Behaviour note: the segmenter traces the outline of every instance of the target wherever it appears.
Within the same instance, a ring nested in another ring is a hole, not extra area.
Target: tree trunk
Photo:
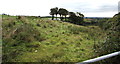
[[[61,17],[61,22],[63,19],[63,14]]]
[[[61,19],[61,13],[60,15],[60,21]]]
[[[52,15],[52,20],[54,20],[54,15]]]
[[[65,16],[65,22],[66,20],[66,14]]]
[[[57,19],[57,13],[56,15],[56,21]]]

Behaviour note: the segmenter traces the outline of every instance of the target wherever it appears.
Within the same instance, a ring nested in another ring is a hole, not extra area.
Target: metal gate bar
[[[120,51],[116,52],[109,54],[99,57],[92,59],[88,60],[78,63],[75,64],[84,64],[91,63],[102,60],[108,58],[118,55],[120,55]]]

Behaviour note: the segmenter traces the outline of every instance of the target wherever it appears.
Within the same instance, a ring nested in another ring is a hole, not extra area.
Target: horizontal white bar
[[[99,57],[92,59],[88,60],[78,63],[75,64],[83,64],[90,63],[102,60],[108,58],[115,56],[120,54],[120,51],[116,52],[109,54]]]

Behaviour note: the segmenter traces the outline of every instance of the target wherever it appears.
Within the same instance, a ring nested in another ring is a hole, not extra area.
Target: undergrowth
[[[78,62],[86,60],[92,58],[96,56],[95,54],[94,47],[95,44],[99,44],[98,41],[103,40],[104,35],[105,33],[97,26],[82,26],[69,23],[65,22],[46,19],[40,18],[23,16],[19,17],[15,16],[5,16],[4,14],[3,19],[3,26],[2,24],[3,30],[3,62]]]

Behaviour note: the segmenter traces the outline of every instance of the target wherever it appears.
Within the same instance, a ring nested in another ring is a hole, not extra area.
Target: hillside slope
[[[47,62],[78,62],[92,58],[96,56],[94,49],[95,46],[93,45],[98,44],[98,41],[102,41],[104,39],[105,33],[97,26],[82,26],[69,23],[65,22],[46,19],[29,16],[23,16],[19,17],[15,16],[9,16],[3,15],[3,21],[2,25],[3,29],[3,62]]]

